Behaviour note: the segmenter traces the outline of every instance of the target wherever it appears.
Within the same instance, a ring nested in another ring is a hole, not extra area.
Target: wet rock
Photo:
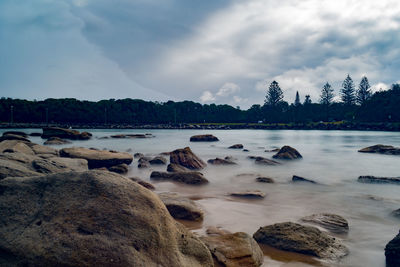
[[[3,134],[0,138],[0,142],[6,140],[17,140],[27,142],[27,143],[31,141],[25,137],[27,136],[25,134],[24,136],[22,135],[14,134],[10,133],[6,134],[8,133],[3,133]]]
[[[159,156],[154,157],[153,159],[149,160],[149,163],[152,165],[166,165],[167,163],[167,159],[163,158],[165,157]]]
[[[170,154],[170,163],[177,164],[192,170],[203,169],[206,165],[202,160],[193,153],[189,147],[184,147],[186,148],[174,150]]]
[[[275,183],[274,179],[267,177],[257,177],[256,180],[257,182],[264,183]]]
[[[384,177],[366,176],[361,176],[358,178],[358,182],[364,183],[383,184],[400,184],[400,177]]]
[[[206,245],[209,249],[214,257],[221,265],[229,267],[239,267],[243,266],[250,267],[257,267],[262,265],[263,261],[263,255],[262,251],[256,241],[252,237],[247,234],[243,232],[231,233],[225,233],[221,231],[217,234],[214,230],[212,235],[201,237],[201,239]]]
[[[365,153],[376,153],[381,154],[396,155],[400,155],[400,148],[397,148],[392,146],[386,145],[379,144],[372,146],[368,147],[358,150],[358,152]]]
[[[396,267],[400,266],[400,231],[398,235],[387,244],[385,248],[386,264],[387,267]]]
[[[159,196],[167,208],[173,218],[178,219],[194,221],[202,221],[204,217],[204,213],[203,212],[194,201],[184,197],[179,196],[178,194],[172,193],[160,193]]]
[[[0,153],[7,152],[19,152],[24,154],[33,155],[35,154],[33,150],[27,145],[28,144],[19,140],[5,140],[1,142],[0,143]]]
[[[46,141],[45,140],[44,145],[57,145],[70,144],[71,142],[64,139],[62,139],[58,137],[51,137]]]
[[[87,160],[83,159],[75,159],[67,158],[51,157],[53,158],[43,159],[37,159],[32,162],[32,165],[36,171],[37,172],[47,174],[53,173],[57,173],[73,171],[87,171],[88,169],[88,164]]]
[[[283,146],[274,156],[273,154],[273,158],[278,159],[283,159],[287,160],[296,159],[302,158],[302,155],[295,149],[289,146]]]
[[[63,139],[78,140],[87,140],[91,138],[92,134],[87,132],[82,132],[82,133],[76,130],[60,128],[58,127],[45,127],[47,128],[43,128],[43,133],[41,137],[45,139],[47,139],[51,137],[58,137]]]
[[[265,198],[266,194],[258,190],[254,190],[250,191],[236,192],[230,193],[231,196],[244,198],[255,199],[260,199]]]
[[[194,185],[200,185],[208,183],[208,180],[204,177],[202,173],[198,172],[174,172],[176,173],[160,172],[154,171],[153,173],[152,171],[150,178],[154,180],[168,180],[187,184]]]
[[[238,163],[236,163],[231,160],[224,159],[218,158],[214,158],[216,159],[210,159],[206,162],[213,165],[235,165]]]
[[[193,142],[213,142],[218,141],[220,140],[216,137],[210,134],[206,134],[202,135],[197,135],[190,137],[190,141]]]
[[[227,148],[232,149],[243,149],[243,145],[241,144],[237,144],[233,145]]]
[[[108,172],[95,171],[73,172],[29,178],[8,178],[0,181],[0,212],[2,216],[0,227],[0,246],[2,250],[2,260],[6,266],[213,266],[212,256],[207,248],[201,241],[173,219],[161,201],[155,194],[122,176]]]
[[[310,179],[304,178],[299,176],[293,175],[292,180],[292,182],[303,182],[315,184],[319,184],[318,183]]]
[[[272,165],[270,166],[276,165],[280,165],[280,163],[276,161],[262,157],[255,157],[255,162],[256,164],[267,165]]]
[[[154,184],[153,186],[151,183],[145,181],[140,178],[136,177],[131,177],[128,179],[130,179],[135,182],[144,187],[150,190],[155,190]]]
[[[330,236],[314,227],[308,226],[304,226],[300,224],[289,222],[284,222],[262,227],[253,235],[254,239],[259,243],[265,244],[279,249],[313,256],[324,259],[337,260],[348,254],[347,248],[336,238]]]
[[[140,158],[144,157],[144,154],[140,153],[135,153],[134,156],[134,158]]]
[[[180,165],[171,163],[167,167],[167,171],[170,172],[186,172],[190,171],[190,170]]]
[[[333,214],[324,213],[320,214],[315,214],[301,218],[301,221],[309,223],[318,225],[326,229],[331,232],[336,233],[347,233],[349,229],[349,227],[348,223],[346,219],[339,215]]]
[[[104,150],[95,150],[86,148],[76,147],[70,148],[64,148],[60,150],[60,156],[64,157],[75,158],[82,158],[87,160],[90,169],[95,168],[110,167],[124,163],[128,165],[134,160],[131,154],[124,152],[112,152]]]
[[[123,164],[116,165],[108,168],[109,171],[121,174],[126,174],[128,172],[129,168],[127,164],[121,163]]]

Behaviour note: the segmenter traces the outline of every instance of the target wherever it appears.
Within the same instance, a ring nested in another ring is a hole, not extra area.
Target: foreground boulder
[[[212,257],[203,243],[181,225],[175,222],[157,196],[150,191],[122,176],[105,171],[88,171],[80,173],[74,172],[30,178],[8,178],[0,181],[1,192],[0,197],[0,246],[1,250],[0,259],[7,266],[203,266],[213,266]]]
[[[198,172],[175,172],[177,173],[163,172],[153,171],[151,174],[150,178],[154,180],[168,180],[192,185],[196,185],[207,184],[208,180],[204,177],[202,173]]]
[[[398,233],[396,237],[387,244],[385,248],[386,264],[387,267],[396,267],[400,266],[400,232]]]
[[[396,155],[400,155],[400,148],[397,148],[392,146],[386,145],[379,144],[372,146],[368,147],[358,150],[358,152],[365,153],[376,153],[383,154]]]
[[[90,169],[94,168],[98,168],[105,167],[107,168],[124,163],[128,165],[134,160],[131,154],[124,152],[114,152],[105,150],[101,150],[91,149],[79,147],[73,147],[71,148],[64,148],[59,151],[60,156],[64,157],[75,158],[82,158],[88,160],[88,165]]]
[[[175,151],[170,152],[170,163],[177,164],[192,170],[203,169],[206,165],[202,160],[193,153],[189,147],[186,147],[182,149],[173,150]]]
[[[263,261],[263,253],[256,241],[250,236],[244,232],[230,233],[221,231],[212,233],[208,236],[201,237],[201,239],[206,245],[209,249],[217,262],[224,266],[231,267],[238,267],[242,266],[251,267],[257,267],[262,265]]]
[[[283,159],[287,160],[296,159],[302,158],[302,156],[295,148],[288,146],[283,146],[274,156],[273,154],[273,158],[278,159]]]
[[[42,138],[47,139],[51,137],[57,137],[65,139],[76,140],[87,140],[91,138],[92,134],[87,132],[82,132],[82,133],[76,130],[60,128],[58,127],[46,127],[44,128],[43,129],[43,133],[41,136]]]
[[[400,184],[400,177],[384,177],[366,176],[361,176],[358,178],[358,182],[365,183],[386,184]]]
[[[315,214],[301,218],[301,221],[309,223],[318,225],[326,229],[331,232],[336,233],[347,233],[349,229],[349,226],[347,220],[342,217],[342,216],[334,214],[323,213],[321,214]]]
[[[229,159],[223,159],[216,157],[218,158],[212,159],[210,159],[206,162],[213,165],[234,165],[238,164],[233,161]]]
[[[196,135],[191,137],[190,140],[192,142],[211,142],[218,141],[220,140],[216,137],[210,134],[207,134],[203,135]]]
[[[254,239],[259,243],[265,244],[279,249],[313,256],[325,259],[336,260],[348,254],[347,248],[336,238],[330,236],[314,227],[301,225],[296,223],[288,222],[284,222],[262,227],[253,235]]]
[[[202,221],[204,217],[204,213],[194,201],[184,197],[179,196],[178,194],[172,193],[161,193],[158,195],[167,208],[173,218],[178,219],[196,221]]]

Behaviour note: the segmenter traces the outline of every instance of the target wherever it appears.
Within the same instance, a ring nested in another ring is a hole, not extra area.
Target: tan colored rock
[[[302,158],[302,156],[295,148],[288,146],[283,146],[274,156],[273,154],[273,158],[278,159],[283,159],[287,160],[298,159]]]
[[[166,180],[193,185],[198,185],[207,184],[208,180],[204,177],[202,173],[198,172],[178,172],[174,173],[164,172],[153,171],[151,174],[150,178],[154,180]]]
[[[398,148],[388,145],[377,144],[377,145],[372,146],[361,149],[357,152],[366,153],[374,153],[383,154],[396,155],[400,155],[400,148]]]
[[[175,193],[160,193],[159,196],[167,208],[171,215],[173,217],[177,219],[187,220],[194,221],[202,221],[204,217],[204,213],[198,205],[194,201],[184,197],[180,196]]]
[[[1,142],[0,143],[0,153],[7,152],[18,152],[30,155],[34,155],[35,154],[33,150],[24,142],[17,140],[5,140]]]
[[[39,145],[37,144],[32,144],[34,145],[30,146],[32,150],[33,150],[35,154],[39,155],[40,154],[51,154],[55,156],[59,155],[58,154],[58,150],[51,147]]]
[[[346,219],[339,215],[326,213],[322,213],[320,214],[315,214],[308,216],[306,216],[300,219],[303,222],[309,223],[321,226],[331,232],[336,233],[347,233],[349,229],[349,227],[348,223]]]
[[[170,154],[170,163],[177,164],[192,170],[203,169],[206,165],[200,158],[195,155],[189,147],[184,147],[186,148],[174,150]]]
[[[280,165],[280,163],[276,161],[262,157],[255,157],[255,162],[256,164],[265,165],[272,165],[270,166],[276,165]]]
[[[57,173],[73,171],[88,171],[88,164],[87,160],[83,159],[62,158],[58,157],[53,157],[46,159],[39,159],[32,161],[32,165],[36,172],[47,174],[53,173]]]
[[[57,137],[50,137],[46,142],[45,140],[44,145],[57,145],[70,144],[71,142],[67,140]]]
[[[129,166],[123,163],[124,164],[121,164],[114,166],[108,168],[109,171],[121,174],[126,174],[128,172],[129,168]]]
[[[167,171],[170,172],[185,172],[190,171],[190,170],[180,165],[171,163],[167,167]]]
[[[246,190],[248,191],[243,191],[230,193],[231,196],[244,198],[255,199],[260,199],[265,198],[266,194],[265,193],[258,190]]]

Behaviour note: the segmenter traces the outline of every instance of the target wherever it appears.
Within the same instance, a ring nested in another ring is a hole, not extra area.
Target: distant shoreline
[[[216,130],[229,130],[244,129],[267,130],[347,130],[370,131],[400,131],[400,123],[371,123],[349,122],[342,121],[338,122],[323,122],[301,123],[270,123],[266,124],[262,123],[198,123],[164,124],[84,124],[51,123],[49,124],[43,123],[0,123],[0,129],[25,128],[41,128],[50,126],[55,127],[81,129],[167,129]]]

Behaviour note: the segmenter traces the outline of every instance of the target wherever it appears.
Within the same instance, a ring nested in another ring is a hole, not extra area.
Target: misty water
[[[400,185],[364,184],[356,181],[360,175],[390,176],[400,176],[400,156],[357,153],[357,149],[376,144],[384,144],[400,146],[400,133],[392,132],[271,130],[96,130],[91,130],[93,137],[90,141],[76,141],[72,144],[54,147],[59,148],[71,146],[91,147],[143,153],[150,156],[188,146],[205,161],[217,157],[234,156],[238,166],[215,166],[209,165],[202,171],[210,183],[204,186],[181,185],[169,182],[152,182],[156,187],[156,192],[175,192],[195,199],[205,212],[204,222],[200,224],[185,224],[192,230],[202,235],[208,226],[218,226],[233,232],[242,231],[252,235],[259,227],[286,221],[298,222],[301,217],[321,212],[334,213],[342,216],[348,220],[350,229],[348,235],[339,235],[351,253],[339,262],[337,266],[385,266],[384,247],[399,231],[400,221],[389,214],[394,210],[400,208]],[[257,165],[247,157],[251,155],[271,158],[273,153],[264,151],[285,145],[293,146],[302,154],[303,159],[292,161],[283,161],[281,166],[265,166]],[[265,266],[321,266],[319,262],[307,257],[265,248]],[[266,198],[262,200],[246,200],[230,197],[229,193],[235,191],[258,189],[266,193]],[[140,139],[97,139],[117,133],[152,133],[156,138]],[[148,181],[152,170],[165,170],[166,166],[158,167],[142,170],[137,168],[136,159],[130,167],[129,176],[136,176]],[[188,141],[191,135],[211,133],[219,138],[220,142],[204,143],[193,143]],[[322,185],[290,183],[293,175],[311,178]],[[259,176],[272,177],[277,182],[273,184],[256,183],[255,178]],[[248,151],[227,149],[227,147],[241,142]],[[32,137],[32,142],[43,143],[42,138]],[[30,128],[27,132],[38,131]]]

